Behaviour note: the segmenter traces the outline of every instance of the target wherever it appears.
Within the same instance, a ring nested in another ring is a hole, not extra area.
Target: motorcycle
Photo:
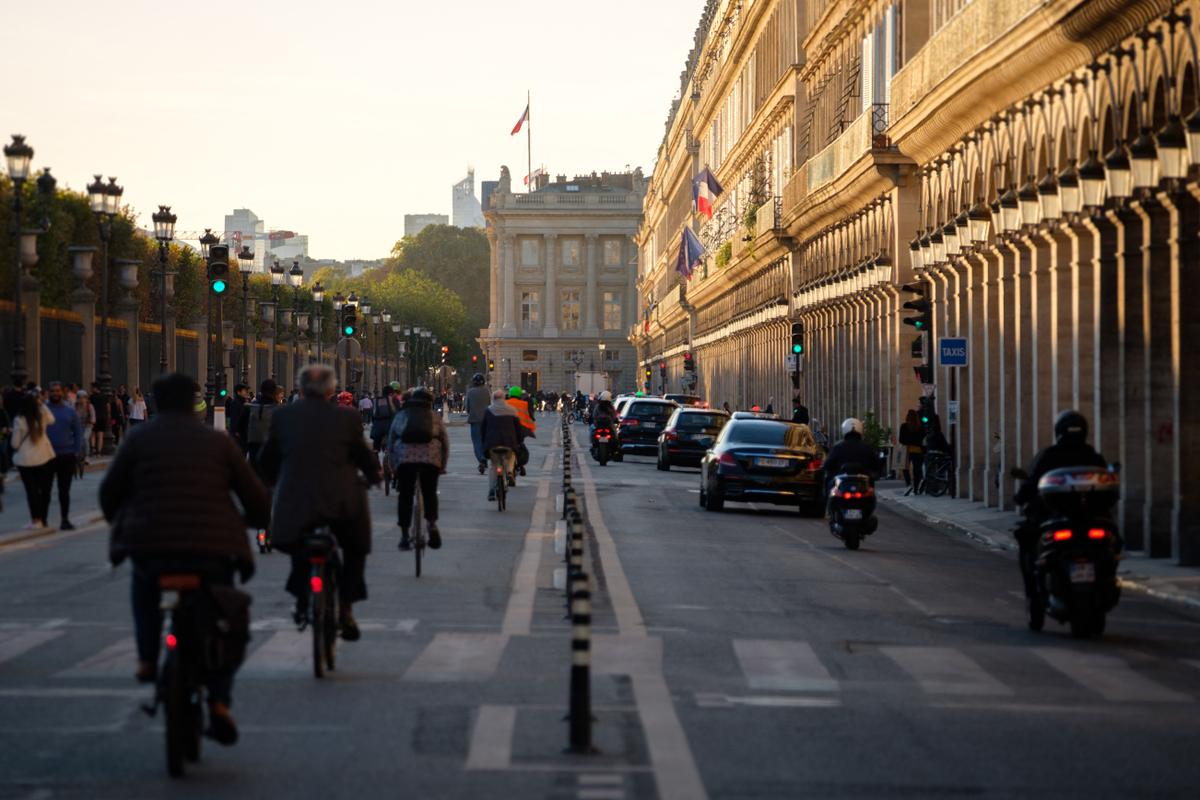
[[[593,432],[592,437],[591,454],[596,461],[602,466],[606,465],[610,457],[612,442],[612,430],[607,427],[597,427]]]
[[[874,515],[876,504],[875,490],[870,476],[848,469],[845,473],[835,476],[829,495],[828,512],[831,533],[837,538],[842,540],[848,550],[857,550],[862,539],[877,530],[878,520]]]
[[[1091,466],[1063,468],[1049,471],[1038,481],[1038,498],[1049,514],[1037,527],[1037,547],[1033,570],[1034,597],[1028,602],[1028,628],[1041,632],[1047,615],[1061,623],[1068,624],[1075,638],[1103,635],[1107,613],[1117,605],[1120,595],[1116,574],[1123,543],[1109,513],[1119,499],[1120,483],[1118,468],[1114,465],[1106,469]],[[1018,468],[1010,473],[1016,479],[1029,480],[1028,474]]]

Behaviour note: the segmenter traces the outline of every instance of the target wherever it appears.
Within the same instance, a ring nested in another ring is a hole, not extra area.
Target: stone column
[[[487,228],[487,234],[489,245],[489,280],[490,284],[489,303],[489,317],[488,330],[489,334],[495,334],[502,323],[499,300],[501,296],[499,291],[500,283],[500,267],[502,260],[502,245],[495,228]]]
[[[586,283],[584,303],[584,337],[595,337],[599,335],[596,319],[597,263],[598,234],[585,234],[586,271]]]
[[[1145,350],[1142,269],[1142,218],[1129,208],[1120,208],[1108,213],[1117,228],[1116,252],[1119,308],[1117,326],[1119,332],[1116,365],[1119,383],[1108,381],[1107,390],[1119,392],[1120,402],[1118,416],[1121,426],[1117,459],[1122,463],[1122,495],[1119,514],[1120,529],[1129,550],[1137,551],[1148,550],[1144,516],[1146,496],[1146,480],[1145,443],[1149,434],[1145,411]]]
[[[998,317],[1000,324],[997,352],[999,367],[998,381],[999,393],[1000,447],[998,507],[1005,510],[1012,509],[1012,481],[1006,476],[1013,466],[1028,467],[1021,463],[1019,443],[1019,414],[1018,401],[1020,389],[1020,378],[1018,368],[1021,343],[1019,332],[1019,300],[1018,293],[1021,251],[1013,244],[1006,242],[999,246],[1001,260],[999,264],[1001,286],[998,302]]]
[[[1182,312],[1186,299],[1200,296],[1200,272],[1194,267],[1200,259],[1200,247],[1195,232],[1200,229],[1200,188],[1191,182],[1185,191],[1178,192],[1170,198],[1173,215],[1171,242],[1174,251],[1171,269],[1171,315],[1175,329],[1174,365],[1180,379],[1175,388],[1174,413],[1176,432],[1177,483],[1174,495],[1172,552],[1178,564],[1194,566],[1200,564],[1200,492],[1184,491],[1184,487],[1195,487],[1200,479],[1200,460],[1193,455],[1200,452],[1200,371],[1182,366],[1200,364],[1200,315]]]
[[[502,334],[512,336],[516,334],[515,286],[514,238],[511,234],[502,237],[502,258],[503,262],[502,291],[503,300],[502,319]]]
[[[1063,232],[1070,242],[1070,262],[1068,323],[1071,327],[1070,385],[1067,391],[1068,405],[1080,411],[1093,426],[1097,424],[1095,408],[1097,398],[1092,394],[1095,338],[1095,292],[1092,238],[1090,231],[1082,225],[1066,225]],[[1098,428],[1093,427],[1092,434],[1094,439]]]
[[[1004,330],[1002,295],[1003,289],[1002,277],[1003,257],[994,249],[986,249],[980,253],[982,298],[982,334],[981,349],[983,373],[982,405],[981,409],[983,446],[982,454],[983,468],[982,474],[983,496],[986,505],[996,507],[1001,506],[1000,495],[1009,483],[1000,473],[1002,465],[1002,443],[1004,387],[1001,382],[1003,353],[1002,341]]]
[[[1084,218],[1084,228],[1089,235],[1092,260],[1090,265],[1092,301],[1090,333],[1091,349],[1091,381],[1081,386],[1081,396],[1092,396],[1093,415],[1089,417],[1093,440],[1097,448],[1111,460],[1119,458],[1121,429],[1120,412],[1122,392],[1119,368],[1121,303],[1119,288],[1119,266],[1116,256],[1118,248],[1118,228],[1108,216]]]
[[[638,294],[637,290],[638,252],[636,241],[631,237],[625,241],[624,253],[632,253],[632,258],[626,258],[623,264],[627,279],[626,288],[622,301],[622,319],[621,331],[623,336],[638,320]],[[689,317],[689,343],[695,328],[696,312],[690,312]]]
[[[97,247],[74,246],[69,248],[73,261],[73,269],[75,276],[79,281],[79,286],[71,295],[72,310],[79,315],[82,327],[81,348],[81,383],[84,390],[90,390],[91,385],[96,379],[97,316],[96,311],[96,294],[88,288],[87,281],[93,274],[92,263]]]
[[[966,453],[967,457],[967,473],[965,493],[971,500],[980,501],[985,499],[984,483],[986,466],[990,456],[990,443],[986,434],[987,418],[985,407],[987,366],[986,356],[987,342],[985,314],[986,259],[973,255],[964,259],[967,266],[967,289],[965,330],[968,340],[968,356],[967,381],[962,402]]]
[[[559,334],[557,326],[561,315],[561,303],[558,296],[557,283],[557,267],[559,260],[559,253],[557,245],[557,234],[549,233],[543,236],[544,252],[543,265],[544,263],[545,310],[543,322],[543,337],[557,337]]]
[[[1171,250],[1171,214],[1163,204],[1151,197],[1138,208],[1143,218],[1142,273],[1145,354],[1143,368],[1145,391],[1145,411],[1148,433],[1143,442],[1146,462],[1147,500],[1144,522],[1149,553],[1153,557],[1168,557],[1172,555],[1172,514],[1177,487],[1178,441],[1174,403],[1179,365],[1173,358],[1174,330],[1179,318],[1172,319],[1174,281],[1171,274],[1178,264],[1173,262]]]

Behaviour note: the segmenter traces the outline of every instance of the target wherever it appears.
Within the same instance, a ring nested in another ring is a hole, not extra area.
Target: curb
[[[9,534],[0,533],[0,550],[9,546],[46,537],[54,534],[67,533],[74,533],[103,521],[103,515],[96,514],[81,524],[76,526],[76,531],[62,531],[57,528],[48,527],[25,531],[16,531]]]
[[[962,535],[982,545],[993,552],[1015,553],[1017,548],[1014,542],[996,538],[995,532],[985,527],[932,516],[901,497],[882,495],[879,498],[888,503],[890,508],[906,518],[931,525],[946,532]],[[1200,599],[1184,594],[1157,589],[1138,580],[1118,575],[1118,583],[1120,587],[1164,602],[1194,611],[1200,610]]]

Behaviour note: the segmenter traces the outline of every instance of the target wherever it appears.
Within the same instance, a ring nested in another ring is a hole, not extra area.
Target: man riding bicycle
[[[387,436],[387,450],[397,477],[398,491],[398,524],[401,528],[400,550],[411,550],[409,531],[413,516],[413,500],[414,490],[419,482],[424,504],[424,515],[427,522],[430,549],[439,549],[442,543],[437,525],[438,513],[437,483],[439,475],[445,473],[450,448],[447,430],[440,416],[432,412],[433,395],[427,388],[419,387],[414,389],[401,410],[397,413]]]
[[[266,526],[269,521],[269,496],[232,438],[205,425],[194,413],[196,385],[191,377],[176,373],[157,378],[152,389],[157,413],[147,422],[132,428],[106,472],[100,487],[100,506],[111,525],[110,559],[115,567],[127,557],[132,559],[132,601],[138,659],[137,681],[155,682],[162,627],[160,575],[175,573],[199,574],[213,584],[232,585],[235,571],[245,583],[254,572],[254,564],[245,528]],[[237,728],[229,710],[235,667],[208,675],[209,734],[221,744],[233,744],[237,738]],[[237,496],[241,510],[232,502],[232,494]]]
[[[377,484],[381,479],[379,463],[366,443],[358,413],[354,409],[330,403],[336,387],[333,369],[327,365],[309,365],[301,372],[298,381],[302,399],[279,408],[272,417],[269,433],[260,458],[264,474],[275,486],[272,535],[272,546],[291,555],[292,564],[286,587],[297,599],[294,615],[298,625],[307,618],[309,564],[305,555],[304,539],[317,528],[327,525],[343,551],[342,576],[338,586],[341,615],[341,638],[355,642],[361,635],[351,610],[352,604],[366,598],[365,563],[371,548],[371,521],[365,486]]]
[[[499,473],[501,469],[509,486],[514,484],[513,473],[516,466],[517,452],[525,435],[516,410],[506,402],[504,392],[498,389],[493,395],[493,401],[486,411],[481,426],[484,451],[489,455],[492,467],[490,471],[488,501],[495,500]]]

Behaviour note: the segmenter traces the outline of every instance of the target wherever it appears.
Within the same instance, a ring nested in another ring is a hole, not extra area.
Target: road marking
[[[62,635],[64,631],[58,630],[23,630],[11,632],[0,632],[0,664],[16,658],[33,649]]]
[[[1048,662],[1051,666],[1095,692],[1114,702],[1187,702],[1191,700],[1189,696],[1166,687],[1137,673],[1121,658],[1109,655],[1080,652],[1059,648],[1034,648],[1035,653]]]
[[[497,669],[508,639],[505,634],[483,633],[437,633],[405,673],[404,680],[436,682],[467,681],[483,681],[491,677]]]
[[[733,647],[743,673],[751,689],[783,691],[837,691],[839,687],[838,681],[833,678],[807,642],[790,640],[733,639]]]
[[[312,634],[310,630],[297,631],[293,626],[293,630],[284,630],[274,633],[259,647],[251,653],[240,671],[240,675],[265,675],[283,673],[312,672]]]
[[[578,784],[592,786],[622,784],[624,780],[623,776],[618,774],[593,773],[591,774],[580,774],[577,778]]]
[[[509,768],[511,762],[512,740],[516,717],[516,706],[483,705],[479,709],[469,745],[466,770],[504,770]]]
[[[57,673],[57,677],[72,678],[115,677],[131,677],[137,665],[137,652],[134,637],[126,637],[104,648],[88,658],[63,671]]]
[[[119,689],[73,688],[68,687],[58,688],[30,687],[26,688],[16,688],[0,689],[0,697],[50,699],[74,699],[99,697],[112,698],[140,698],[151,699],[153,692],[153,687],[148,687],[141,689]]]
[[[547,501],[549,494],[549,480],[545,478],[539,481],[536,500],[532,509],[530,525],[525,536],[523,550],[512,580],[512,588],[502,625],[502,633],[506,635],[526,635],[530,633],[537,590],[537,577],[543,541],[549,535],[545,529],[545,518]]]
[[[785,696],[769,695],[732,696],[716,693],[699,693],[695,694],[696,706],[703,708],[730,708],[736,705],[755,707],[799,708],[824,708],[841,707],[840,698],[825,696],[803,696],[791,695]]]
[[[625,793],[624,789],[605,788],[580,788],[577,792],[576,796],[581,800],[621,800],[625,797]]]
[[[995,678],[969,657],[954,648],[942,647],[916,647],[886,646],[880,648],[881,652],[893,661],[918,682],[925,693],[932,694],[970,695],[1012,695],[1013,691]]]

